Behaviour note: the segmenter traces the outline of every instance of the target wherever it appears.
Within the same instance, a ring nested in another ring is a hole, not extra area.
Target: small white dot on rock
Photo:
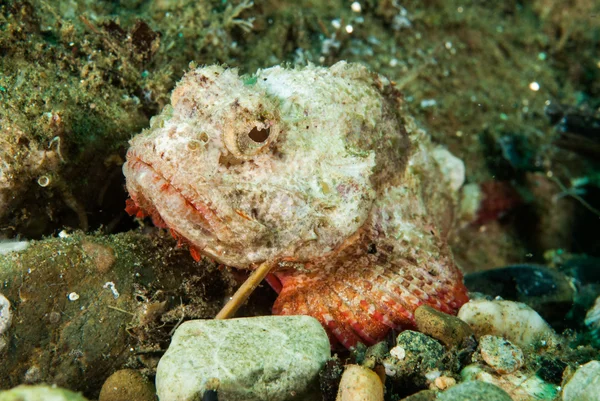
[[[79,299],[79,294],[75,293],[77,292],[72,292],[67,295],[67,296],[70,301],[75,301]]]

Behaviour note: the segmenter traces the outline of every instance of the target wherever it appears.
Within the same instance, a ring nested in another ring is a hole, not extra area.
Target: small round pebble
[[[155,390],[153,384],[149,381],[136,370],[124,369],[115,372],[106,380],[102,387],[99,397],[99,401],[129,401],[133,400],[140,401],[156,401]]]
[[[439,311],[427,305],[422,305],[415,310],[415,321],[419,331],[432,337],[440,341],[449,348],[462,345],[466,338],[474,335],[473,331],[467,323],[456,317]]]
[[[437,400],[442,401],[513,401],[511,397],[506,392],[495,385],[480,381],[471,381],[469,382],[464,382],[450,388],[439,395]]]
[[[341,379],[337,396],[336,401],[383,401],[384,395],[383,385],[378,375],[373,371],[358,365],[347,365]]]
[[[502,374],[513,373],[522,367],[524,363],[524,357],[521,349],[507,340],[501,337],[490,335],[485,335],[480,338],[479,345],[479,350],[483,360],[498,373]]]

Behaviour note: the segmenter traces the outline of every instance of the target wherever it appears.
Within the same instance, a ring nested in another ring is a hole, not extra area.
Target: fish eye
[[[248,160],[267,148],[277,139],[280,129],[278,121],[272,118],[266,118],[262,117],[257,119],[253,119],[243,124],[238,125],[235,129],[225,133],[223,138],[227,148],[233,157],[242,160]]]
[[[268,145],[271,134],[276,128],[272,127],[272,123],[265,121],[258,121],[248,130],[243,130],[246,132],[239,132],[236,139],[237,145],[237,150],[244,156],[252,156],[258,153],[263,148]]]
[[[268,127],[260,129],[258,127],[254,127],[248,134],[248,137],[252,140],[257,143],[261,143],[266,141],[268,138],[270,134],[270,127]]]

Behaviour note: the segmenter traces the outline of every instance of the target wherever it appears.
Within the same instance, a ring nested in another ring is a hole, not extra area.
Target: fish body
[[[466,290],[447,243],[458,191],[464,175],[464,165],[445,150],[435,146],[403,111],[402,100],[393,83],[359,65],[340,62],[328,68],[312,66],[292,69],[278,66],[240,77],[237,70],[212,65],[187,72],[171,95],[171,104],[151,120],[151,127],[133,138],[123,169],[131,199],[126,209],[132,214],[151,215],[155,224],[170,229],[177,237],[188,243],[193,256],[205,255],[225,265],[249,270],[266,261],[276,261],[273,273],[280,294],[272,310],[276,314],[304,314],[314,316],[324,325],[332,339],[351,349],[359,342],[371,344],[381,340],[390,329],[400,330],[414,327],[414,310],[423,303],[450,314],[467,301]]]

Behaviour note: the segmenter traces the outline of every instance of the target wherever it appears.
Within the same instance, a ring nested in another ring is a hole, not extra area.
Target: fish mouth
[[[226,247],[220,244],[230,242],[233,234],[222,217],[196,194],[189,189],[185,191],[173,184],[172,180],[164,174],[150,162],[144,160],[130,150],[127,155],[127,160],[123,166],[127,189],[133,202],[129,202],[126,211],[139,217],[150,216],[156,226],[163,228],[169,228],[174,237],[182,242],[188,243],[193,255],[198,252],[210,257],[221,263],[231,265],[229,259],[223,256],[227,253],[224,248],[230,249],[230,244]]]

